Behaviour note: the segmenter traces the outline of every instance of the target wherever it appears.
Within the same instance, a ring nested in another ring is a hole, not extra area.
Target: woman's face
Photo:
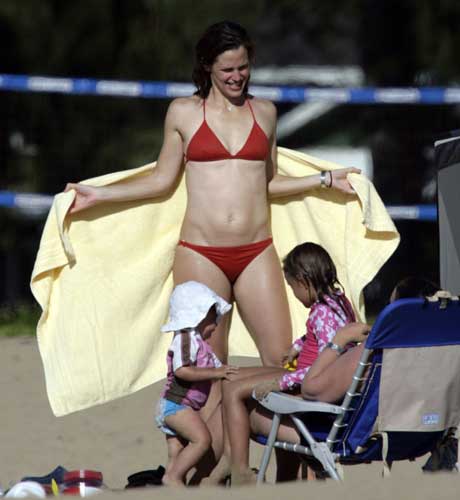
[[[218,56],[211,68],[210,74],[212,85],[218,89],[223,95],[229,99],[234,99],[239,98],[242,94],[246,84],[249,80],[250,72],[249,61],[247,51],[244,46],[240,46],[239,48],[225,51]]]
[[[310,284],[298,279],[293,278],[290,276],[286,276],[286,280],[288,284],[292,290],[295,296],[305,307],[309,308],[316,302],[317,298],[316,292]]]

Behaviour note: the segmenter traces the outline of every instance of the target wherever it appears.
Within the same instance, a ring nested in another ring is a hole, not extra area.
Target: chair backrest
[[[378,317],[366,342],[364,351],[352,385],[342,405],[346,410],[342,417],[338,417],[329,437],[330,446],[343,456],[352,456],[366,447],[373,432],[384,432],[404,442],[404,446],[394,454],[394,459],[407,458],[425,453],[431,448],[430,439],[436,439],[446,428],[457,425],[460,421],[460,302],[451,300],[432,303],[422,299],[404,299],[395,302],[384,309]],[[375,448],[373,452],[369,449],[359,456],[374,459],[379,453]],[[366,382],[360,382],[366,372]]]
[[[422,347],[453,345],[460,345],[460,300],[452,300],[430,302],[425,299],[417,299],[401,299],[387,306],[378,317],[366,342],[366,349]]]

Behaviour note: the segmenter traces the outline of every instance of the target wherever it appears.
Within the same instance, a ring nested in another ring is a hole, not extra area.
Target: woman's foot
[[[226,480],[231,473],[231,469],[230,464],[227,458],[224,455],[208,477],[203,479],[200,484],[210,486],[225,484]]]

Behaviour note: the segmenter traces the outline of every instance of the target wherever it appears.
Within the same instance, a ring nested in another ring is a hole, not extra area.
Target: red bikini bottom
[[[189,248],[202,255],[219,267],[227,277],[232,284],[236,281],[238,277],[254,258],[258,256],[266,248],[273,243],[272,237],[265,240],[249,244],[237,246],[223,247],[208,246],[191,244],[183,240],[179,240],[179,245]]]

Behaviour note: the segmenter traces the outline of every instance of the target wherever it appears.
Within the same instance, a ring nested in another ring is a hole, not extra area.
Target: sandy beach
[[[156,498],[181,498],[184,492],[163,488],[133,490],[122,493],[128,475],[142,470],[155,468],[166,462],[166,449],[163,436],[153,425],[153,411],[162,383],[155,384],[128,397],[57,419],[52,413],[46,395],[43,370],[35,338],[30,337],[0,338],[0,392],[1,396],[0,429],[0,484],[4,490],[27,475],[45,475],[60,464],[69,470],[81,468],[99,470],[104,474],[104,482],[115,492],[105,493],[103,497],[123,494],[125,499],[154,494]],[[190,499],[214,499],[218,494],[222,498],[275,498],[290,496],[329,499],[337,497],[363,499],[430,499],[457,498],[460,487],[460,474],[452,473],[431,475],[423,474],[419,467],[425,462],[424,457],[412,463],[395,463],[390,479],[382,479],[380,464],[354,466],[345,468],[345,481],[339,484],[331,480],[314,483],[298,482],[281,485],[268,484],[261,487],[227,488],[191,488],[186,492]],[[262,448],[257,445],[252,445],[252,465],[257,466]],[[232,359],[233,363],[249,364],[250,360]],[[273,482],[273,464],[268,479]]]

